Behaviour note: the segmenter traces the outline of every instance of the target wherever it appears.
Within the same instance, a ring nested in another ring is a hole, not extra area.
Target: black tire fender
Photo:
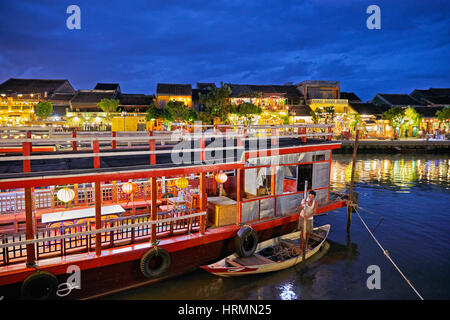
[[[235,245],[235,251],[238,256],[243,257],[248,257],[254,254],[258,244],[258,236],[255,230],[250,227],[246,226],[239,229],[236,236],[234,241]]]
[[[140,269],[143,275],[148,278],[154,278],[162,276],[170,267],[171,263],[171,257],[169,253],[163,248],[152,248],[143,255],[140,262]]]
[[[55,275],[49,272],[43,271],[37,271],[29,276],[23,281],[21,289],[21,295],[22,299],[29,300],[44,300],[55,299],[58,286],[58,281]]]

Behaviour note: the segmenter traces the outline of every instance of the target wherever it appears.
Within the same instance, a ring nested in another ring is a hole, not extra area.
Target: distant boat
[[[254,254],[249,257],[240,257],[235,253],[213,264],[201,266],[201,268],[213,274],[224,277],[243,276],[243,275],[264,273],[283,270],[294,266],[303,261],[300,245],[300,231],[292,233],[270,239],[259,243]],[[310,248],[306,253],[305,259],[309,258],[319,251],[325,242],[331,226],[328,224],[313,229],[308,244]]]

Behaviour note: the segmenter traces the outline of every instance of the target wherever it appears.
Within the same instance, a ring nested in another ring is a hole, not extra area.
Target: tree
[[[118,112],[119,112],[118,108],[119,102],[119,100],[111,99],[107,99],[105,98],[101,100],[97,105],[105,114],[106,112],[106,119],[109,120],[110,120],[111,116],[111,113]]]
[[[318,123],[331,124],[333,123],[335,115],[335,111],[333,106],[329,106],[329,107],[318,108],[314,111],[313,109],[310,113],[311,114],[313,123],[318,124]]]
[[[220,118],[221,122],[228,123],[228,114],[231,113],[233,107],[230,100],[231,88],[227,85],[221,83],[221,87],[208,87],[208,94],[199,94],[199,102],[205,105],[205,111],[200,113],[200,119],[206,123],[212,123],[214,118],[216,117]]]
[[[196,111],[187,107],[184,103],[179,101],[172,100],[167,103],[167,104],[165,108],[167,111],[171,116],[172,121],[185,122],[192,122],[196,120],[198,116]]]
[[[350,126],[353,132],[356,128],[356,127],[361,125],[361,119],[359,114],[357,113],[351,113],[350,115],[349,113]]]
[[[393,107],[383,113],[383,119],[388,120],[390,121],[392,126],[395,128],[399,127],[400,129],[400,136],[401,134],[402,126],[405,120],[406,114],[405,116],[405,111],[406,110],[401,107]]]
[[[436,115],[439,121],[443,122],[447,129],[448,131],[450,127],[450,107],[446,107],[441,110],[436,111]]]
[[[53,106],[51,102],[40,102],[35,105],[35,113],[38,117],[42,119],[46,119],[53,114]]]
[[[262,107],[258,106],[251,103],[245,102],[240,104],[236,107],[236,112],[238,116],[246,118],[245,119],[246,125],[250,125],[248,124],[253,121],[254,116],[262,113]]]
[[[422,117],[414,108],[410,107],[409,108],[405,110],[405,119],[406,119],[408,124],[414,127],[418,127],[422,118]]]
[[[161,119],[164,121],[173,121],[172,115],[170,113],[166,108],[159,108],[154,104],[153,103],[147,111],[146,118],[147,121],[152,121],[156,119]]]

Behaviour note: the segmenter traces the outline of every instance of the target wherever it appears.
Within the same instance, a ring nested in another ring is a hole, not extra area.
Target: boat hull
[[[296,257],[291,258],[281,262],[273,262],[275,263],[239,267],[235,266],[229,267],[225,266],[225,260],[228,259],[232,260],[238,256],[235,253],[225,258],[215,264],[201,266],[202,269],[218,276],[225,277],[233,277],[272,272],[290,268],[302,262],[303,258],[301,254]],[[291,240],[300,238],[300,232],[298,231],[270,239],[259,243],[256,252],[258,252],[263,249],[277,244],[279,239],[289,239]],[[330,229],[330,225],[325,225],[314,229],[314,232],[320,229],[326,232],[326,234],[321,242],[305,254],[305,260],[309,259],[319,251],[327,238]],[[217,265],[223,265],[223,267],[217,267]]]
[[[215,241],[173,252],[170,252],[172,264],[166,273],[162,276],[157,278],[151,279],[146,278],[140,271],[140,258],[125,262],[90,268],[81,270],[81,289],[73,289],[70,293],[62,297],[57,296],[57,299],[88,299],[97,298],[122,291],[154,283],[198,269],[202,265],[215,261],[234,252],[234,233],[229,237],[219,241]],[[265,229],[257,230],[258,238],[262,241],[278,236],[292,232],[297,226],[297,222],[293,221],[285,224],[269,227]],[[0,286],[0,297],[6,300],[13,299],[11,300],[20,299],[22,281],[4,286]],[[59,285],[66,283],[70,274],[61,274],[57,275]],[[143,255],[149,249],[141,251]]]

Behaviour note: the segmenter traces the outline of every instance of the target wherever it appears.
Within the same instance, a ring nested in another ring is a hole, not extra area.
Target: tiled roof
[[[157,86],[157,92],[156,90],[157,95],[164,95],[183,96],[191,96],[192,94],[192,85],[190,84],[170,84],[158,83]]]
[[[206,90],[210,87],[212,88],[216,88],[216,84],[214,83],[203,83],[197,82],[196,87],[196,89],[205,90]]]
[[[355,93],[351,92],[340,92],[340,99],[346,99],[350,102],[353,101],[361,101],[361,100]]]
[[[422,103],[407,94],[379,94],[377,95],[381,97],[386,101],[387,101],[389,105],[398,106],[418,105],[422,105]]]
[[[0,93],[11,94],[17,93],[22,94],[28,94],[41,93],[43,96],[46,91],[49,96],[59,88],[66,84],[71,92],[74,91],[68,80],[41,79],[23,79],[11,78],[1,84],[0,85]]]
[[[116,90],[120,91],[120,87],[118,83],[97,83],[94,89],[95,90]]]
[[[428,104],[437,105],[450,105],[450,88],[431,88],[427,90],[414,90],[410,95],[424,103],[428,105]]]
[[[441,110],[445,107],[424,106],[417,106],[419,107],[414,107],[415,111],[424,117],[427,118],[436,118],[436,112]]]
[[[376,105],[372,103],[354,102],[349,102],[350,107],[355,110],[358,114],[363,115],[373,115],[378,116],[376,115],[381,115],[390,108],[387,106],[382,106]]]
[[[55,93],[49,100],[49,101],[54,102],[69,102],[75,95],[75,93]]]
[[[260,92],[264,95],[268,95],[272,94],[279,95],[283,96],[287,98],[299,98],[303,95],[298,91],[296,87],[292,85],[252,85],[232,84],[228,84],[232,90],[231,97],[249,97],[255,93]]]
[[[79,90],[76,95],[72,98],[71,103],[72,105],[77,104],[88,104],[93,103],[95,104],[99,102],[103,99],[115,99],[116,97],[116,91],[110,90]]]
[[[153,103],[154,97],[153,95],[137,94],[121,94],[119,98],[120,101],[120,105],[127,106],[149,106]]]

